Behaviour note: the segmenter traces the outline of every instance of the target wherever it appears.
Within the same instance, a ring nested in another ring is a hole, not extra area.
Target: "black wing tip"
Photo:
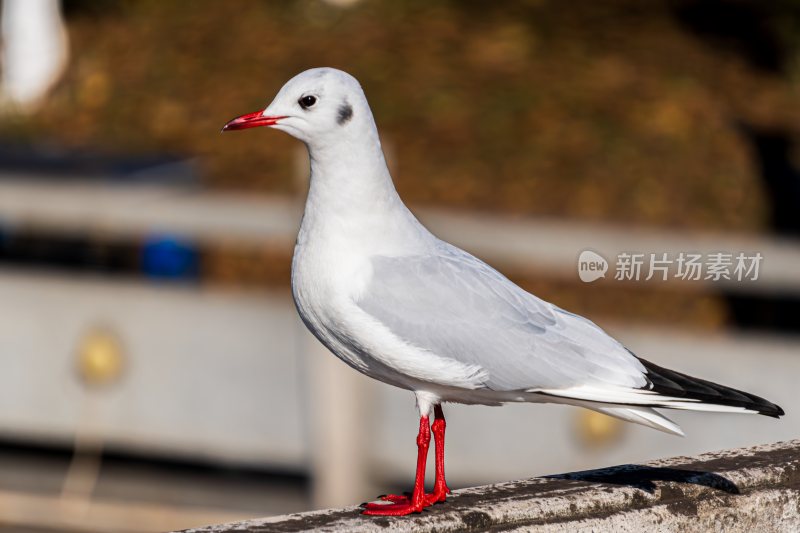
[[[702,403],[740,407],[759,414],[777,419],[785,415],[784,410],[779,406],[761,397],[736,389],[667,369],[659,366],[644,359],[637,357],[646,369],[650,390],[662,394],[689,398],[698,400]]]
[[[771,404],[772,409],[768,410],[759,410],[758,413],[759,414],[777,419],[785,415],[785,411],[779,406],[775,404]]]

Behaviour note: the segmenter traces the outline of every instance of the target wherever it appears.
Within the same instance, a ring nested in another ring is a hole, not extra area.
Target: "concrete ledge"
[[[800,531],[800,439],[788,442],[651,462],[641,465],[628,465],[457,490],[445,503],[437,505],[421,514],[398,518],[360,516],[358,507],[310,512],[210,526],[186,531],[200,533],[236,533],[322,531],[370,532],[379,531],[434,532],[459,531],[668,531]]]

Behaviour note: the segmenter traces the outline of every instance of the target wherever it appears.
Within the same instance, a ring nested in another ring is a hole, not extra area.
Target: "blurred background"
[[[434,231],[493,264],[523,287],[574,312],[587,315],[646,359],[767,397],[788,411],[784,418],[670,412],[688,434],[682,439],[566,407],[517,405],[500,408],[448,406],[448,478],[451,488],[794,438],[800,427],[796,389],[800,366],[800,3],[794,0],[528,1],[513,2],[333,0],[164,2],[160,1],[2,0],[0,138],[0,526],[10,531],[157,531],[359,502],[412,486],[417,421],[412,394],[364,379],[325,352],[297,319],[289,289],[290,258],[307,185],[307,158],[300,143],[274,130],[218,135],[227,119],[264,107],[287,79],[307,68],[332,65],[356,75],[369,97],[400,194]],[[611,275],[588,285],[577,277],[577,256],[587,248],[612,260],[619,252],[759,252],[764,256],[757,282],[615,281]]]

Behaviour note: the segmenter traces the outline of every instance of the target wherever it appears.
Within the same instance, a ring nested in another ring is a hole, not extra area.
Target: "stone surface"
[[[396,518],[362,516],[358,507],[308,512],[185,530],[192,533],[242,533],[320,531],[372,532],[379,531],[425,532],[468,531],[678,531],[686,532],[725,531],[800,531],[800,440],[707,454],[694,457],[679,457],[637,465],[629,465],[498,484],[455,491],[448,500],[418,515]]]

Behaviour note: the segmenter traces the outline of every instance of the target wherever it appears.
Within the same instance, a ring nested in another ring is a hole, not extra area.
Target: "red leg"
[[[451,492],[446,483],[444,470],[445,444],[445,438],[446,422],[441,405],[436,405],[434,409],[435,416],[435,420],[432,425],[432,429],[435,443],[435,480],[433,494],[433,502],[444,502],[447,494]]]
[[[435,444],[435,475],[434,488],[433,492],[424,495],[424,506],[428,506],[438,502],[445,502],[447,494],[451,492],[446,484],[444,470],[444,442],[446,423],[441,405],[436,405],[434,409],[435,419],[431,427]],[[392,502],[396,504],[410,504],[413,498],[403,495],[388,494],[382,497],[382,500]]]
[[[391,504],[371,503],[366,504],[363,514],[371,515],[392,516],[398,516],[421,512],[425,506],[424,481],[427,457],[431,434],[431,430],[428,417],[423,415],[420,419],[419,432],[417,438],[418,455],[414,489],[410,499],[404,498],[406,501]]]

